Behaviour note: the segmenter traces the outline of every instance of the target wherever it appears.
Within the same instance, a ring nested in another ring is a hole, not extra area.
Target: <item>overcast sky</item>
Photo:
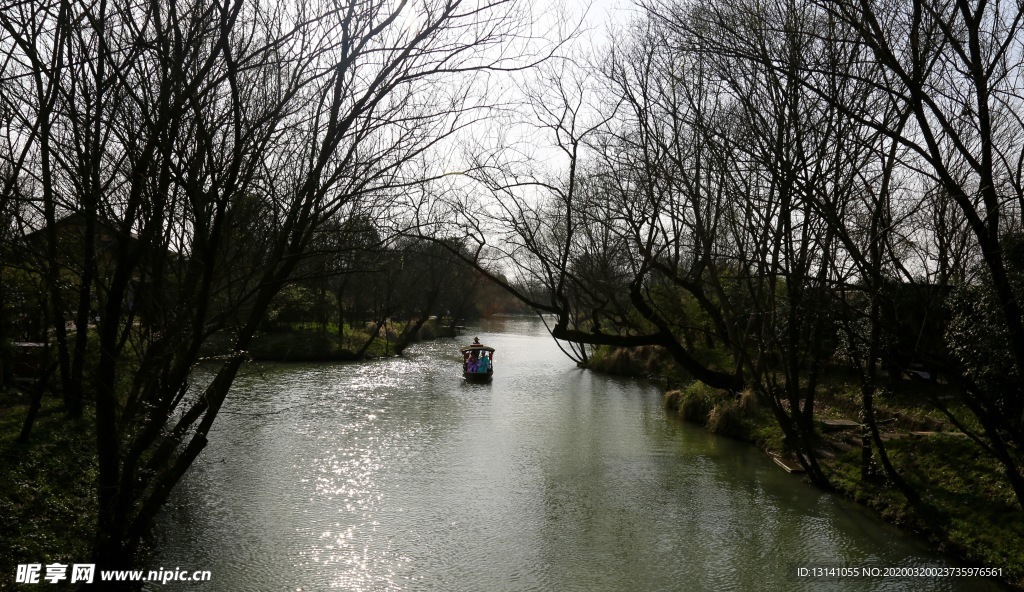
[[[611,22],[621,25],[628,21],[630,12],[633,8],[632,0],[566,0],[567,8],[581,14],[587,10],[587,25],[599,36],[603,36]]]

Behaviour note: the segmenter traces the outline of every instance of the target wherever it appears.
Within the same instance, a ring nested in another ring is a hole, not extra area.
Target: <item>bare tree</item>
[[[261,3],[189,1],[140,5],[102,0],[84,4],[23,5],[0,18],[9,40],[4,83],[17,79],[32,107],[18,129],[28,158],[12,157],[15,174],[32,178],[47,235],[49,285],[58,287],[60,274],[70,269],[78,290],[71,310],[77,329],[60,373],[66,384],[85,376],[95,403],[99,466],[97,562],[108,569],[129,564],[154,515],[201,450],[270,302],[303,258],[320,227],[341,211],[382,209],[435,174],[434,153],[484,112],[487,102],[479,72],[524,68],[543,55],[512,52],[509,47],[530,48],[525,15],[508,1],[430,0],[413,4],[383,0],[339,5],[311,2],[273,6]],[[217,356],[219,367],[209,384],[193,384],[189,376],[211,334],[230,331],[230,345]],[[80,224],[71,239],[60,234],[60,221],[73,213]],[[73,262],[56,250],[62,242],[72,241],[79,257]],[[96,334],[96,363],[83,354]],[[46,30],[46,44],[26,34]]]
[[[853,33],[842,40],[853,51],[865,48],[884,71],[884,84],[879,87],[885,99],[909,115],[907,124],[878,120],[852,112],[848,114],[907,149],[901,164],[911,170],[924,171],[938,199],[939,230],[951,233],[940,237],[940,254],[949,256],[956,240],[959,223],[968,228],[980,254],[988,285],[998,305],[998,323],[1016,370],[1004,375],[1019,376],[1024,363],[1024,323],[1018,287],[1007,255],[1019,227],[1024,194],[1019,163],[1024,159],[1021,140],[1024,129],[1018,88],[1022,65],[1019,59],[1022,19],[1021,6],[1006,3],[934,2],[893,3],[864,1],[819,4],[821,10],[846,26]],[[969,368],[975,361],[961,358],[961,371],[952,373],[962,387],[963,399],[985,431],[975,439],[1002,463],[1020,502],[1024,506],[1024,471],[1012,450],[1023,446],[1024,392],[1018,379],[1005,382],[998,390],[1008,393],[994,398],[987,388],[981,388]],[[949,213],[947,202],[956,203],[956,214]]]

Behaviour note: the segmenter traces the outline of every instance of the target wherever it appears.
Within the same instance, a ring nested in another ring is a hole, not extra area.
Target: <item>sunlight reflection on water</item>
[[[763,454],[745,445],[715,437],[665,416],[657,388],[580,371],[562,355],[535,320],[506,320],[480,331],[481,340],[498,348],[493,384],[466,384],[460,376],[459,342],[442,340],[416,345],[405,358],[353,364],[257,365],[240,377],[205,451],[174,494],[157,527],[154,565],[212,570],[213,581],[178,589],[197,590],[637,590],[903,590],[908,581],[801,582],[792,575],[797,564],[945,565],[949,563],[926,552],[920,543],[873,519],[861,509],[817,491],[777,469]],[[978,580],[928,580],[929,590],[978,589]]]

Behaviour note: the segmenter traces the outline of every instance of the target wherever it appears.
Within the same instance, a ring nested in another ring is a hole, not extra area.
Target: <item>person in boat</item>
[[[481,373],[486,373],[490,370],[491,366],[490,359],[486,352],[480,356],[478,367],[478,371]]]
[[[478,356],[477,351],[474,350],[471,355],[468,363],[467,372],[474,373],[478,372],[479,360]]]

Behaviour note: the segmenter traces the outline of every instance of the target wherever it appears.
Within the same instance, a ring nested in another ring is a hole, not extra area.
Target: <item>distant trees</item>
[[[412,5],[402,2],[268,4],[187,0],[153,4],[38,2],[10,6],[0,13],[0,101],[5,147],[1,154],[4,259],[27,231],[40,228],[41,238],[22,261],[43,279],[46,317],[58,351],[60,385],[70,414],[82,415],[85,398],[94,400],[99,468],[96,561],[106,569],[128,565],[151,521],[175,484],[199,453],[268,307],[330,224],[387,207],[444,169],[441,148],[487,108],[482,79],[471,74],[520,68],[543,56],[530,54],[525,16],[505,1],[430,0]],[[209,384],[192,384],[190,374],[211,334],[229,330],[231,339]],[[75,235],[61,234],[58,222],[73,214],[80,225]]]
[[[273,329],[281,322],[309,324],[314,323],[323,331],[332,323],[336,324],[339,338],[343,335],[346,322],[358,326],[370,323],[377,325],[370,332],[372,340],[392,320],[401,321],[403,329],[391,351],[400,354],[411,342],[431,316],[453,325],[460,319],[479,315],[476,296],[484,278],[447,250],[462,251],[459,245],[434,243],[410,237],[398,237],[385,244],[380,233],[369,221],[349,219],[345,224],[326,228],[275,302],[277,309],[266,320],[267,327]]]
[[[394,346],[396,353],[401,353],[410,344],[424,324],[432,317],[447,318],[452,325],[456,320],[468,316],[477,294],[477,290],[482,278],[460,260],[452,255],[442,246],[413,239],[404,239],[396,245],[396,257],[392,263],[397,283],[395,301],[395,316],[404,321],[405,325]],[[456,251],[460,250],[459,245],[449,245]]]

